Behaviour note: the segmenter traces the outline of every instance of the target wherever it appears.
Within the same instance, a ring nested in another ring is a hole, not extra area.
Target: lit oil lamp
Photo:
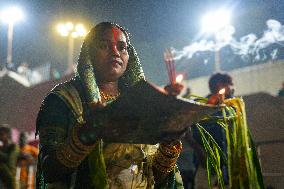
[[[181,83],[183,79],[183,75],[181,74],[180,74],[176,76],[176,83]]]
[[[221,88],[223,89],[220,89],[218,93],[219,95],[218,96],[219,104],[223,104],[223,103],[225,99],[225,90],[226,92],[225,88]]]

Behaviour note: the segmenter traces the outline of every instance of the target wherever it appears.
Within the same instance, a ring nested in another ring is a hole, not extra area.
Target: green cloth
[[[92,171],[90,171],[90,176],[92,184],[94,187],[95,188],[107,189],[107,178],[106,167],[103,154],[103,140],[99,141],[97,146],[91,153],[88,157],[89,163],[90,168],[94,170]]]

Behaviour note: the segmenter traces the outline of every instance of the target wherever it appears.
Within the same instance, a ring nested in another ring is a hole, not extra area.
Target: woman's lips
[[[117,64],[121,66],[124,64],[119,60],[115,59],[113,59],[112,62],[113,64]]]

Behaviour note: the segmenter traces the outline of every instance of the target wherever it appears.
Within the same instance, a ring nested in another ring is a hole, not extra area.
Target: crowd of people
[[[12,141],[12,129],[6,124],[2,124],[0,127],[0,189],[15,189],[13,188],[21,189],[35,189],[35,170],[37,161],[37,157],[39,153],[38,147],[27,143],[27,137],[25,132],[21,132],[18,139],[18,143]]]

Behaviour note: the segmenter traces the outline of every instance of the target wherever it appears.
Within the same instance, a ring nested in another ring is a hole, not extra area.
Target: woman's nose
[[[117,48],[117,47],[116,43],[112,43],[112,48],[111,49],[113,54],[117,56],[121,55],[120,54]]]

